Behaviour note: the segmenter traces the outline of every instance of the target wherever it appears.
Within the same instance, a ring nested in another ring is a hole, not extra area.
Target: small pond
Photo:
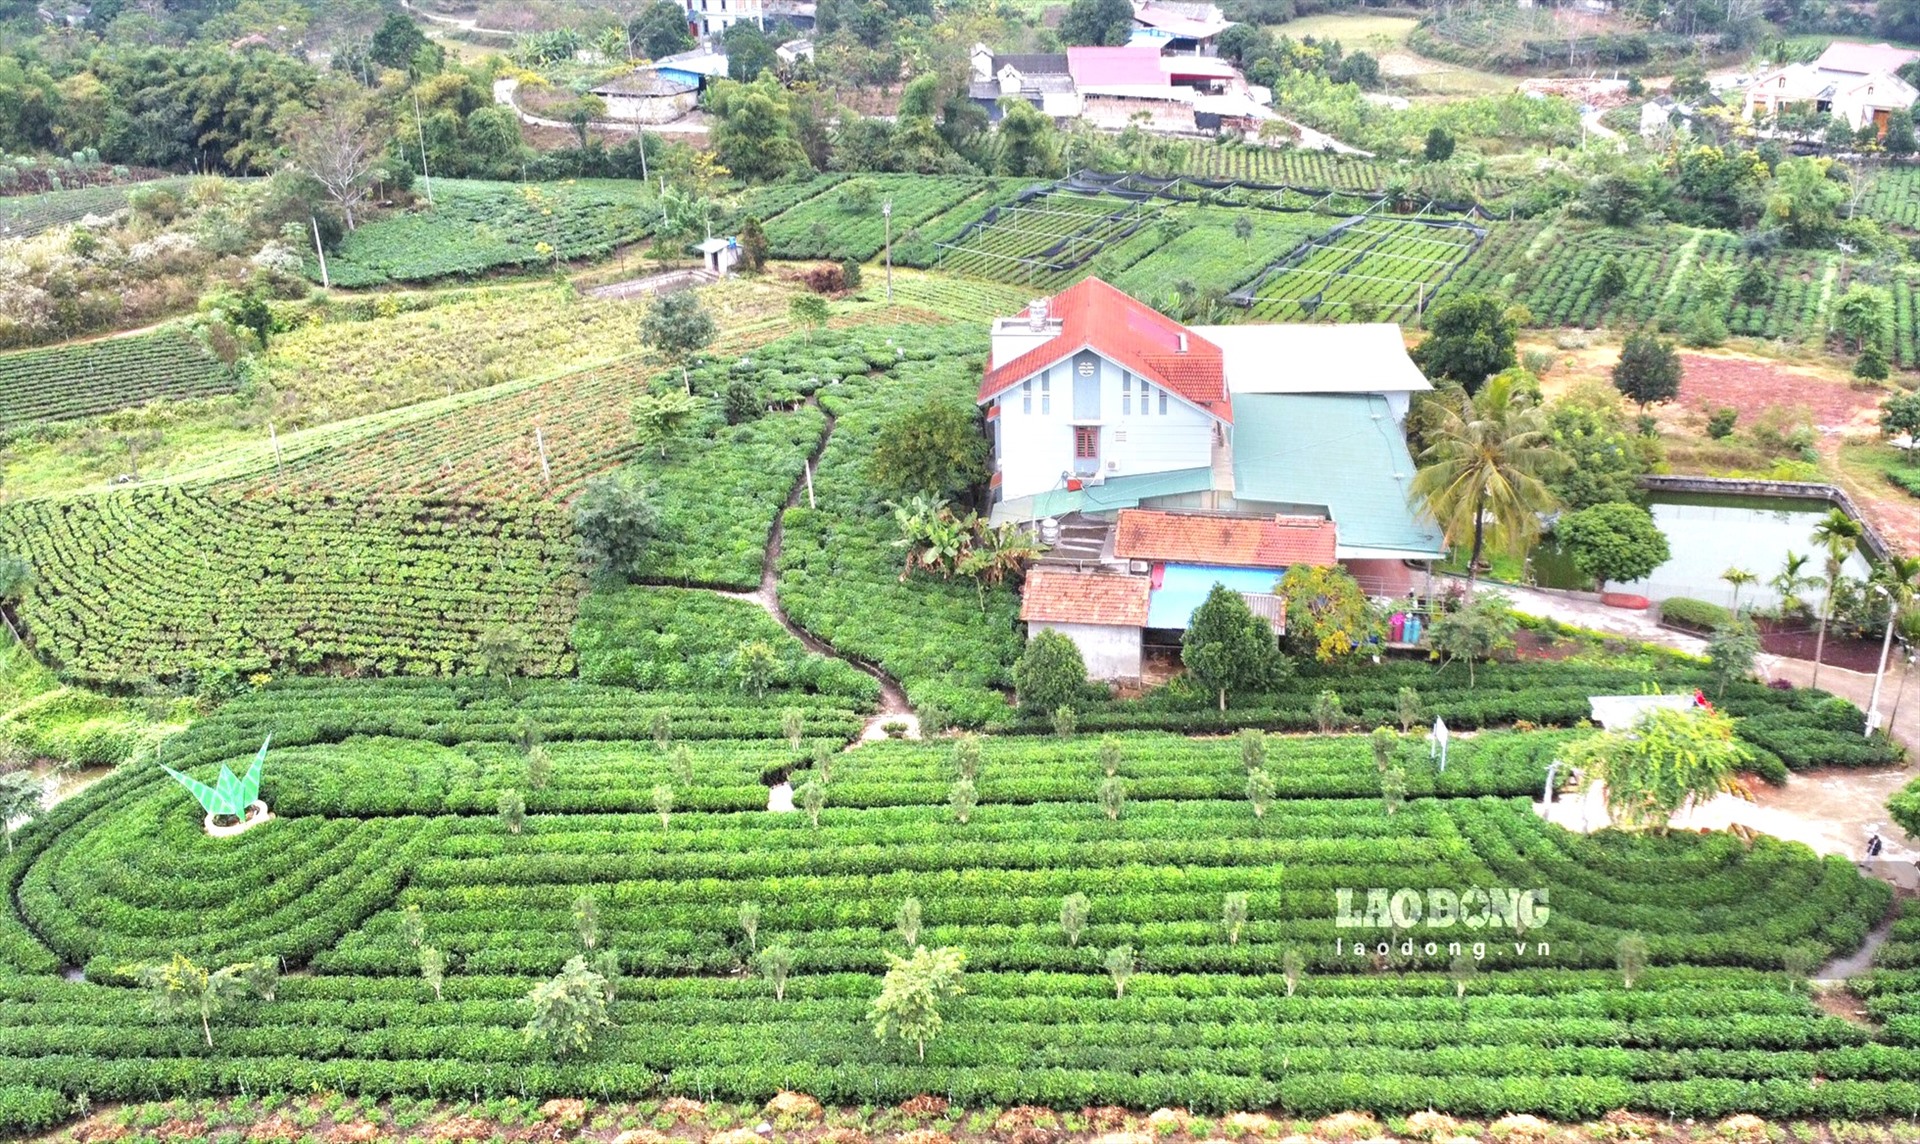
[[[1681,595],[1730,606],[1733,591],[1719,575],[1733,565],[1754,573],[1759,581],[1742,589],[1741,603],[1764,606],[1777,603],[1778,595],[1767,582],[1780,573],[1788,551],[1811,557],[1803,574],[1820,577],[1824,560],[1811,536],[1815,526],[1831,507],[1826,502],[1810,499],[1660,492],[1652,495],[1649,506],[1655,521],[1667,537],[1673,557],[1646,579],[1627,584],[1608,584],[1609,590],[1636,593],[1657,601]],[[1550,538],[1535,549],[1531,559],[1533,577],[1542,587],[1589,588]],[[1845,564],[1845,576],[1864,579],[1871,569],[1864,555],[1856,551]],[[1817,588],[1801,592],[1803,599],[1817,600],[1824,594]]]

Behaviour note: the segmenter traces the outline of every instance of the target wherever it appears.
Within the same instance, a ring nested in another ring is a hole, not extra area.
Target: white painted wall
[[[1140,678],[1142,663],[1142,629],[1107,625],[1035,622],[1029,624],[1029,639],[1041,631],[1055,631],[1070,638],[1080,650],[1090,679],[1112,681],[1132,681]]]
[[[1075,473],[1074,426],[1095,425],[1100,433],[1098,476],[1110,478],[1209,466],[1215,418],[1171,393],[1165,394],[1164,414],[1160,388],[1089,352],[1095,364],[1100,396],[1098,417],[1074,417],[1075,358],[1063,361],[1026,383],[1017,384],[1000,396],[995,446],[1003,499],[1012,499],[1064,487],[1065,475]]]

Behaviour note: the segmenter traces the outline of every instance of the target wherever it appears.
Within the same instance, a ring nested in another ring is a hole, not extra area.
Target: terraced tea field
[[[147,333],[0,355],[0,431],[32,422],[74,419],[140,405],[156,400],[186,400],[232,392],[238,385],[237,374],[187,329],[174,327]]]
[[[12,897],[0,920],[1,1082],[10,1096],[117,1100],[216,1092],[339,1088],[353,1093],[762,1099],[786,1087],[845,1104],[885,1104],[933,1091],[964,1105],[1283,1107],[1305,1116],[1351,1108],[1592,1118],[1618,1106],[1689,1117],[1746,1109],[1800,1116],[1905,1116],[1920,1106],[1920,1041],[1907,1021],[1876,1030],[1822,1012],[1777,969],[1789,945],[1853,948],[1888,905],[1887,888],[1794,845],[1721,836],[1583,837],[1541,822],[1519,792],[1537,783],[1563,732],[1491,733],[1456,745],[1445,777],[1432,774],[1417,739],[1398,746],[1414,797],[1391,813],[1364,736],[1270,740],[1266,760],[1280,796],[1263,817],[1250,811],[1238,743],[1148,735],[991,739],[981,744],[977,805],[963,824],[946,805],[957,767],[952,743],[883,743],[809,763],[812,742],[846,737],[855,721],[836,699],[783,697],[766,704],[549,683],[516,695],[491,682],[306,682],[254,691],[175,739],[167,758],[203,778],[275,735],[262,795],[283,817],[229,842],[201,834],[198,809],[154,766],[125,769],[59,808],[0,864]],[[619,964],[610,1028],[585,1057],[550,1063],[521,1035],[527,988],[581,950],[572,913],[583,894],[597,902],[599,943]],[[178,950],[207,962],[275,955],[304,972],[212,1025],[212,1046],[114,983]],[[876,1042],[866,1017],[887,953],[918,942],[966,952],[965,989],[924,1051]],[[1469,904],[1454,927],[1383,930],[1341,907],[1343,889],[1455,887]],[[820,815],[761,811],[762,779],[788,774],[825,785]],[[450,967],[441,997],[422,981],[401,918],[412,907]],[[1651,965],[1626,989],[1614,964],[1621,940],[1644,933]],[[793,969],[780,988],[748,968],[769,945],[790,951]],[[489,812],[503,790],[527,791],[528,817],[517,833]],[[523,746],[526,727],[543,739],[554,777],[535,785]],[[1085,929],[1062,929],[1062,900],[1085,894]],[[1135,969],[1122,991],[1104,968],[1122,948]],[[802,720],[798,749],[783,738],[777,703]],[[901,906],[911,898],[919,919],[902,938]],[[60,965],[84,965],[89,981],[63,980]],[[671,810],[655,814],[655,788],[673,791]],[[1120,799],[1097,798],[1111,768]]]

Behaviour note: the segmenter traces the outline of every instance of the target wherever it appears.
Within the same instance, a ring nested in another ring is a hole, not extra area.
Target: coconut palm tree
[[[1836,507],[1823,517],[1813,530],[1812,540],[1826,550],[1825,575],[1826,595],[1822,605],[1816,642],[1816,653],[1810,686],[1817,686],[1826,633],[1837,591],[1837,585],[1847,557],[1853,552],[1862,532],[1861,525]]]
[[[1739,596],[1743,588],[1756,582],[1758,577],[1752,572],[1736,566],[1730,566],[1719,577],[1733,588],[1732,610],[1736,616],[1739,611]]]
[[[1439,524],[1450,546],[1469,545],[1468,591],[1471,595],[1479,561],[1490,534],[1495,546],[1514,550],[1531,542],[1539,533],[1539,514],[1555,508],[1558,500],[1541,479],[1565,461],[1550,445],[1545,415],[1528,396],[1516,390],[1512,375],[1496,375],[1471,399],[1462,392],[1439,398],[1444,404],[1440,423],[1429,433],[1422,468],[1412,481],[1411,496],[1421,501]]]

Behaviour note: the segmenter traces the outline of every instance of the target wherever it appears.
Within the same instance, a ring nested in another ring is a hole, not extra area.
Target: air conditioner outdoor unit
[[[1117,473],[1119,469],[1118,461],[1110,460],[1106,462],[1106,471],[1112,473]]]
[[[1143,560],[1129,560],[1129,571],[1134,574],[1145,574],[1150,572],[1150,562]]]

